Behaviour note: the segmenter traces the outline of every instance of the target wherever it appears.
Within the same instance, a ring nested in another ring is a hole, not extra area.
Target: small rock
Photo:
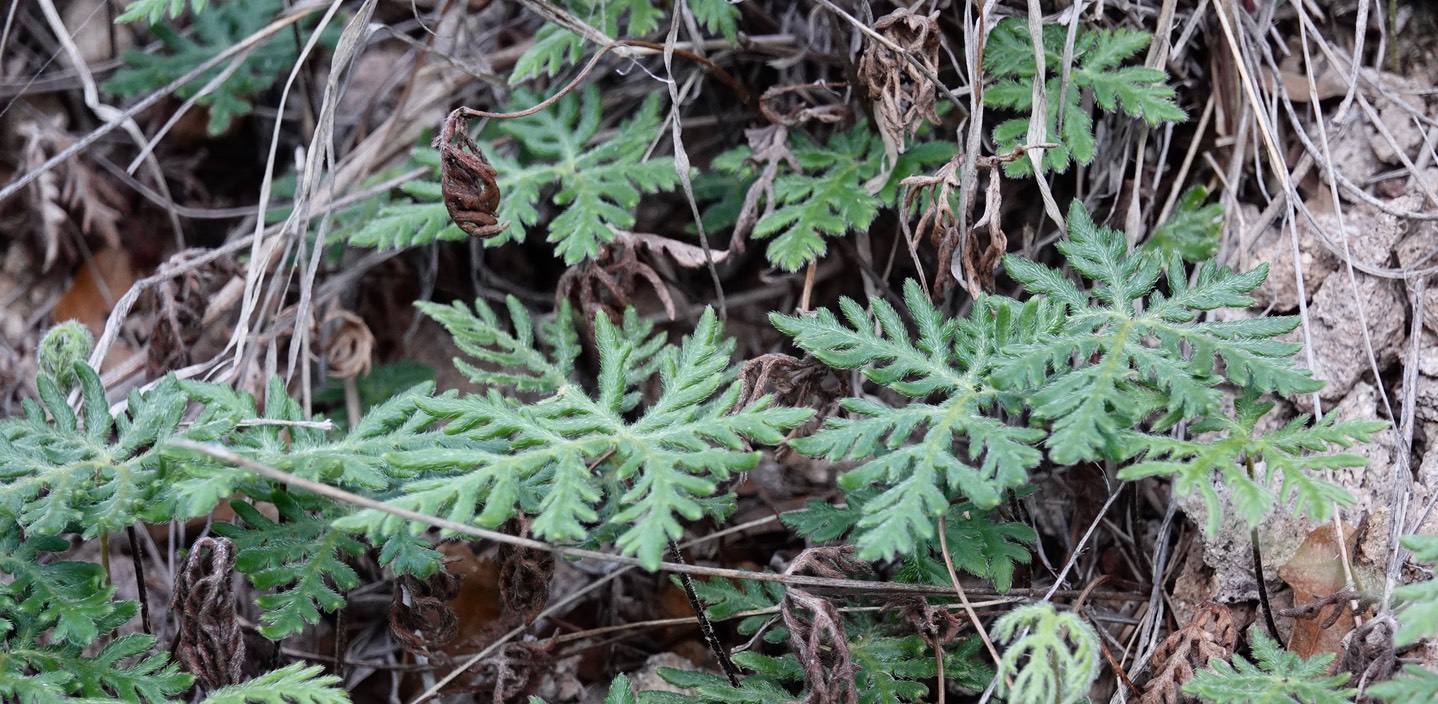
[[[1314,375],[1329,382],[1319,394],[1326,401],[1332,402],[1345,396],[1359,379],[1370,373],[1372,367],[1361,321],[1366,320],[1374,353],[1380,368],[1398,358],[1406,338],[1404,303],[1398,292],[1398,284],[1391,280],[1356,274],[1356,292],[1347,274],[1340,273],[1328,278],[1315,295],[1309,309],[1311,344],[1315,363]]]

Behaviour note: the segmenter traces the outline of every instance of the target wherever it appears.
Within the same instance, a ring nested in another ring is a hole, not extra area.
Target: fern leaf
[[[581,97],[571,94],[541,113],[502,122],[497,129],[517,140],[531,159],[524,160],[497,153],[480,144],[500,175],[497,183],[503,195],[497,217],[521,225],[485,242],[488,247],[521,236],[524,227],[538,224],[541,191],[557,183],[552,202],[564,209],[547,226],[547,240],[556,245],[556,252],[569,266],[596,255],[601,245],[613,241],[615,229],[631,229],[634,223],[633,210],[643,194],[660,192],[673,188],[679,181],[672,158],[643,159],[648,143],[659,127],[660,96],[653,94],[610,140],[590,146],[601,122],[600,91],[591,85]],[[517,110],[538,103],[540,97],[526,91],[518,91],[510,107]]]
[[[1054,702],[1058,704],[1072,704],[1083,700],[1100,670],[1098,635],[1077,614],[1056,611],[1052,605],[1045,603],[1022,606],[1006,614],[997,621],[991,633],[995,641],[1010,643],[1000,662],[996,680],[998,693],[1013,702]]]
[[[706,613],[714,621],[728,620],[745,611],[773,609],[784,597],[784,587],[779,583],[744,580],[734,581],[726,579],[716,578],[708,580],[692,580],[695,593],[706,606]],[[754,615],[743,618],[737,626],[738,633],[751,636],[772,619],[764,615]],[[765,632],[765,640],[771,643],[778,643],[787,639],[788,630],[780,625]]]
[[[813,544],[827,543],[838,539],[856,526],[861,517],[860,511],[853,505],[841,508],[820,500],[810,499],[803,510],[786,512],[780,516],[781,521],[798,535],[804,536]]]
[[[311,510],[329,503],[307,494],[276,491],[256,498],[274,503],[282,522],[271,520],[246,501],[232,501],[231,506],[246,525],[215,523],[214,531],[233,540],[237,549],[236,570],[246,574],[257,589],[276,592],[259,596],[255,601],[264,611],[260,633],[277,641],[319,621],[320,610],[333,611],[345,603],[339,591],[358,587],[359,577],[340,557],[362,553],[363,546],[342,532],[331,529],[325,517],[311,515]]]
[[[37,381],[42,405],[28,402],[26,418],[0,420],[0,513],[18,517],[20,526],[31,535],[54,535],[77,531],[88,538],[129,526],[165,498],[158,480],[160,468],[155,442],[175,432],[187,400],[173,378],[167,378],[147,393],[132,395],[127,418],[111,418],[98,375],[88,366],[78,362],[74,369],[82,390],[82,414],[78,416],[70,409],[53,379],[42,375]],[[112,427],[119,427],[119,438],[113,438]]]
[[[203,700],[201,704],[348,704],[350,700],[338,677],[326,674],[320,665],[306,667],[301,663],[293,663],[283,668],[272,671],[243,683],[228,686],[213,692]]]
[[[1214,704],[1349,704],[1357,689],[1340,689],[1351,676],[1347,673],[1328,677],[1329,664],[1336,658],[1332,653],[1317,655],[1305,660],[1298,655],[1287,651],[1260,631],[1255,630],[1252,645],[1255,662],[1251,662],[1239,655],[1234,655],[1232,664],[1217,660],[1211,661],[1211,668],[1199,672],[1183,688],[1184,693]]]
[[[570,14],[597,28],[609,37],[640,37],[654,33],[664,15],[664,5],[646,0],[563,0],[557,4]],[[574,64],[582,53],[584,42],[580,37],[556,24],[548,23],[536,34],[533,44],[517,61],[510,79],[512,85],[530,78],[552,76],[567,66]],[[717,21],[720,12],[698,0],[690,0],[691,5],[704,6],[694,8],[696,18],[710,17]],[[725,0],[709,0],[711,4]]]
[[[1133,447],[1148,451],[1144,459],[1120,470],[1120,479],[1136,479],[1149,476],[1174,476],[1176,490],[1182,495],[1198,490],[1205,500],[1209,515],[1207,532],[1215,534],[1225,513],[1210,478],[1216,472],[1234,493],[1241,517],[1253,526],[1279,502],[1296,501],[1298,510],[1318,521],[1327,520],[1335,503],[1348,504],[1353,499],[1339,486],[1313,476],[1311,470],[1362,467],[1368,462],[1361,456],[1349,454],[1309,454],[1328,450],[1331,446],[1348,447],[1355,442],[1368,442],[1373,434],[1387,426],[1382,422],[1357,420],[1338,422],[1332,413],[1311,426],[1304,415],[1274,431],[1263,433],[1256,430],[1257,423],[1274,405],[1259,402],[1255,391],[1235,400],[1233,418],[1220,410],[1193,429],[1200,433],[1217,433],[1212,439],[1182,440],[1158,435],[1132,434]],[[1261,465],[1264,475],[1256,480],[1248,476],[1246,463],[1250,460]],[[1265,486],[1274,476],[1283,479],[1280,494],[1276,497]]]
[[[1400,602],[1404,605],[1400,614],[1401,626],[1394,640],[1401,645],[1413,644],[1424,638],[1438,637],[1438,579],[1430,579],[1398,588],[1395,593]],[[1402,538],[1403,546],[1413,551],[1415,559],[1430,564],[1438,564],[1438,536],[1413,535]]]
[[[160,55],[127,50],[122,57],[123,65],[104,85],[105,90],[128,98],[145,94],[171,82],[222,51],[245,39],[271,22],[283,8],[283,0],[253,0],[245,2],[225,2],[195,14],[189,32],[182,33],[165,24],[151,24],[149,29],[164,48]],[[262,43],[221,83],[197,101],[210,109],[209,133],[215,135],[226,132],[233,120],[249,115],[253,109],[252,98],[271,87],[283,72],[288,72],[296,61],[298,48],[293,38],[275,36]],[[192,98],[227,67],[217,66],[176,91],[176,96],[182,99]],[[167,0],[150,0],[130,8],[134,15],[152,17],[165,10],[174,10],[184,0],[170,0],[170,7],[163,7]],[[322,36],[322,46],[332,49],[338,37],[338,31],[331,29]],[[203,0],[190,0],[192,5],[204,5]]]
[[[122,24],[143,21],[149,24],[154,24],[166,19],[178,19],[188,5],[192,13],[198,15],[203,12],[208,4],[208,0],[134,0],[114,21],[118,24]]]
[[[1254,392],[1298,393],[1316,390],[1322,385],[1290,360],[1298,347],[1273,340],[1298,325],[1293,317],[1231,322],[1193,322],[1200,312],[1221,307],[1246,306],[1252,301],[1247,295],[1267,276],[1265,267],[1241,275],[1211,262],[1203,264],[1191,286],[1176,256],[1163,268],[1155,257],[1129,252],[1123,234],[1096,225],[1077,201],[1069,211],[1070,237],[1058,245],[1072,267],[1096,284],[1086,295],[1052,269],[1008,256],[1004,263],[1010,274],[1033,292],[1052,296],[1070,309],[1061,329],[1038,337],[1028,345],[1012,346],[998,374],[1001,383],[1032,392],[1026,401],[1036,417],[1053,424],[1047,443],[1053,461],[1065,465],[1100,457],[1123,459],[1132,454],[1123,448],[1123,432],[1156,410],[1191,419],[1211,413],[1221,401],[1214,361],[1223,358],[1228,380]],[[1165,276],[1170,295],[1151,293],[1161,275]]]
[[[1432,701],[1433,693],[1438,690],[1438,673],[1410,665],[1404,667],[1393,679],[1375,684],[1367,688],[1365,694],[1373,698],[1395,704],[1427,704]]]
[[[735,687],[725,678],[708,672],[660,667],[657,672],[664,681],[674,686],[693,691],[692,695],[653,691],[641,692],[641,700],[647,704],[691,704],[695,702],[731,704],[786,704],[800,701],[785,688],[784,682],[802,679],[802,673],[792,655],[782,659],[768,658],[749,651],[735,655],[735,662],[747,669],[758,669],[761,673],[742,678],[739,687]]]
[[[807,456],[866,461],[840,478],[840,486],[850,493],[878,486],[884,490],[865,504],[856,539],[863,559],[880,559],[911,552],[917,541],[933,538],[936,519],[947,511],[951,495],[963,495],[983,509],[997,504],[1004,490],[1022,485],[1041,455],[1031,444],[1043,438],[1041,430],[1009,426],[991,417],[1002,393],[988,381],[998,357],[1000,342],[1058,324],[1041,302],[1023,306],[997,299],[981,299],[970,316],[961,320],[945,320],[914,281],[905,285],[905,300],[920,335],[912,341],[897,311],[881,299],[873,302],[878,331],[858,303],[847,299],[840,303],[845,323],[825,309],[812,316],[771,315],[771,321],[781,331],[793,337],[795,344],[832,367],[863,370],[868,379],[914,399],[941,396],[937,403],[914,402],[897,409],[869,400],[851,399],[842,402],[850,417],[832,417],[816,435],[791,441],[791,447]]]
[[[935,661],[923,639],[915,635],[901,638],[861,636],[851,640],[850,649],[857,673],[855,683],[860,704],[887,704],[891,702],[921,702],[928,696],[929,688],[925,681],[936,674]]]
[[[740,387],[735,383],[720,391],[733,341],[724,340],[718,319],[710,310],[682,345],[657,355],[652,339],[625,333],[647,331],[631,312],[622,329],[601,315],[594,322],[600,355],[599,390],[594,397],[567,383],[538,403],[524,404],[495,393],[421,401],[422,409],[451,421],[444,431],[469,443],[448,449],[395,452],[390,461],[428,477],[405,483],[404,494],[390,503],[456,521],[496,527],[521,510],[534,517],[533,534],[543,540],[564,541],[584,540],[600,517],[601,475],[629,484],[627,489],[608,496],[624,507],[606,508],[608,523],[620,528],[615,545],[652,570],[659,564],[669,541],[682,535],[678,518],[697,519],[704,511],[702,500],[714,494],[719,480],[754,467],[759,455],[746,449],[745,442],[778,443],[786,431],[810,416],[810,410],[773,407],[767,398],[736,410]],[[632,387],[643,381],[655,357],[659,360],[660,399],[631,423],[623,415],[638,401]],[[401,520],[364,510],[336,522],[342,530],[363,530],[373,537],[397,531]]]
[[[50,637],[54,642],[82,647],[94,641],[101,632],[99,625],[112,610],[113,587],[104,587],[104,571],[99,565],[73,561],[56,561],[45,564],[39,560],[41,554],[63,552],[69,548],[69,542],[61,538],[36,535],[21,541],[18,532],[6,527],[5,535],[0,536],[0,571],[11,576],[11,581],[2,590],[18,603],[23,603],[30,618],[52,630]]]
[[[567,300],[561,304],[552,325],[546,328],[543,342],[553,346],[553,355],[540,351],[529,314],[515,297],[509,296],[505,302],[513,327],[513,333],[501,324],[495,311],[482,300],[475,300],[473,314],[461,303],[444,306],[427,302],[416,303],[419,309],[449,330],[459,348],[485,365],[481,368],[459,359],[454,360],[456,367],[475,383],[512,388],[518,391],[552,393],[570,381],[579,352],[577,333],[572,323],[572,310]]]
[[[717,34],[732,42],[737,40],[738,34],[738,24],[740,13],[737,5],[726,0],[686,0],[686,4],[700,26],[712,33]]]
[[[1014,572],[1018,564],[1026,564],[1032,559],[1027,545],[1037,542],[1037,535],[1028,524],[1002,520],[995,511],[983,511],[967,501],[949,508],[945,523],[947,544],[955,568],[991,581],[999,592],[1006,592],[1012,587]],[[930,543],[927,550],[916,550],[908,560],[900,575],[904,580],[937,584],[951,584],[939,545],[936,539]]]
[[[774,183],[775,208],[754,226],[753,237],[760,239],[774,238],[765,252],[771,264],[789,271],[796,271],[827,252],[826,237],[839,237],[852,230],[866,230],[877,214],[880,201],[865,188],[865,183],[880,173],[883,150],[878,137],[861,124],[849,131],[837,133],[822,147],[800,136],[792,151],[805,172],[780,176]]]
[[[1082,107],[1085,93],[1092,95],[1097,106],[1108,112],[1120,112],[1146,121],[1149,125],[1186,120],[1186,113],[1174,103],[1175,91],[1165,84],[1167,73],[1147,67],[1116,67],[1147,46],[1151,38],[1145,33],[1125,29],[1097,31],[1084,27],[1079,30],[1074,43],[1071,66],[1065,71],[1063,58],[1067,37],[1066,26],[1051,24],[1044,27],[1042,42],[1045,53],[1045,89],[1048,114],[1044,116],[1046,140],[1060,145],[1045,152],[1042,164],[1045,171],[1064,172],[1073,160],[1081,164],[1090,164],[1096,155],[1096,143],[1091,115]],[[1031,113],[1033,82],[1037,72],[1033,43],[1026,24],[1018,18],[1005,18],[991,31],[983,59],[986,71],[1000,81],[983,95],[987,105]],[[1001,152],[1010,151],[1024,143],[1032,115],[1000,123],[992,134]],[[1032,175],[1032,162],[1024,158],[1004,164],[1005,173],[1011,177]],[[1063,86],[1065,72],[1070,85]]]
[[[1194,186],[1183,193],[1172,216],[1165,222],[1157,227],[1150,238],[1143,244],[1142,249],[1159,253],[1165,260],[1175,254],[1190,262],[1201,262],[1211,258],[1217,253],[1222,226],[1223,208],[1221,203],[1204,204],[1208,197],[1208,190],[1202,186]]]

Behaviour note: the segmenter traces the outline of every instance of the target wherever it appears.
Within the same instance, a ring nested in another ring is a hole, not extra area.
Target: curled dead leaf
[[[443,200],[452,220],[465,232],[474,237],[487,238],[497,235],[507,228],[509,222],[499,223],[497,217],[501,194],[495,180],[498,174],[466,131],[468,119],[461,108],[448,115],[440,134],[432,144],[441,151],[441,177]]]
[[[1193,678],[1196,671],[1207,668],[1212,660],[1226,660],[1232,656],[1236,642],[1237,632],[1232,620],[1232,613],[1227,606],[1206,601],[1185,626],[1171,634],[1155,649],[1151,665],[1154,675],[1145,688],[1139,704],[1185,704],[1196,700],[1182,693],[1182,686]]]
[[[322,323],[326,325],[334,324],[334,328],[325,345],[325,351],[330,375],[341,379],[367,375],[370,371],[375,339],[373,334],[363,320],[357,314],[337,308],[332,308]]]
[[[906,135],[915,132],[924,119],[936,124],[939,119],[936,110],[936,87],[914,63],[924,66],[932,74],[937,74],[941,32],[938,23],[938,10],[923,16],[911,8],[902,7],[876,21],[873,26],[874,31],[902,49],[902,56],[878,41],[868,41],[858,64],[858,79],[874,102],[874,111],[889,163],[894,164],[903,148]]]

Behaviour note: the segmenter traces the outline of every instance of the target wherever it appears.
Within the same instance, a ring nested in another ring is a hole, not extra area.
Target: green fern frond
[[[426,245],[439,241],[463,241],[469,237],[453,221],[443,201],[442,186],[440,182],[440,157],[437,151],[427,146],[415,149],[410,156],[415,165],[429,168],[430,172],[427,176],[407,182],[398,189],[406,195],[407,199],[386,199],[372,217],[359,219],[350,227],[337,227],[336,237],[347,241],[352,246],[382,249],[396,249]]]
[[[183,33],[166,24],[152,23],[148,29],[164,46],[161,55],[128,50],[122,57],[123,65],[104,85],[104,90],[129,98],[145,94],[167,84],[269,24],[284,8],[283,0],[249,0],[245,2],[226,2],[195,14],[188,32]],[[271,87],[279,77],[293,68],[298,49],[292,37],[275,36],[262,43],[221,83],[197,102],[210,110],[209,133],[215,135],[225,132],[233,120],[250,114],[253,109],[252,98]],[[175,91],[180,99],[190,98],[228,67],[218,66]],[[139,18],[138,6],[146,17],[181,4],[185,0],[169,0],[170,7],[163,7],[168,0],[157,0],[130,8]],[[339,32],[331,28],[321,37],[322,46],[333,48]],[[203,0],[191,0],[192,5],[204,5]]]
[[[731,42],[737,41],[738,36],[738,24],[740,13],[737,4],[724,0],[684,0],[686,4],[700,26],[712,33],[718,35]]]
[[[1332,653],[1322,654],[1306,659],[1288,651],[1260,631],[1255,629],[1251,646],[1256,663],[1234,654],[1232,664],[1215,659],[1211,661],[1211,668],[1199,672],[1183,688],[1184,693],[1198,697],[1211,704],[1350,704],[1357,689],[1340,689],[1350,678],[1349,672],[1329,677],[1329,666],[1336,656]]]
[[[209,0],[134,0],[115,20],[115,24],[124,24],[143,21],[149,24],[155,24],[166,19],[177,19],[188,6],[193,15],[200,15],[205,9]]]
[[[203,700],[201,704],[348,704],[350,699],[337,676],[325,674],[321,666],[316,665],[307,667],[300,663],[294,663],[279,670],[275,670],[245,682],[216,690]]]
[[[1084,699],[1100,670],[1098,634],[1076,614],[1056,611],[1049,603],[1022,606],[1006,614],[997,621],[991,633],[995,641],[1009,644],[1002,657],[996,679],[998,693],[1010,702],[1052,702],[1056,704],[1073,704]]]
[[[861,635],[850,640],[849,646],[856,670],[855,683],[860,704],[888,704],[898,702],[922,702],[928,697],[929,689],[926,680],[936,675],[936,662],[925,641],[918,636],[896,637],[880,637]]]
[[[1052,24],[1044,26],[1043,43],[1045,52],[1046,140],[1060,145],[1044,152],[1043,169],[1063,173],[1072,161],[1087,165],[1095,158],[1097,145],[1091,116],[1083,108],[1084,95],[1091,95],[1098,107],[1107,112],[1120,112],[1154,125],[1164,122],[1182,122],[1187,116],[1174,102],[1175,91],[1164,83],[1168,75],[1161,70],[1138,66],[1114,68],[1149,45],[1150,35],[1129,29],[1103,30],[1079,29],[1074,46],[1072,64],[1066,72],[1063,60],[1068,31],[1065,25]],[[1026,23],[1018,18],[1005,18],[990,32],[983,58],[986,71],[1000,81],[984,93],[985,104],[1031,113],[1033,108],[1033,81],[1037,72],[1033,44]],[[1025,142],[1031,115],[1003,122],[994,128],[993,137],[1001,152],[1008,152]],[[1025,158],[1004,164],[1005,173],[1013,178],[1032,174],[1032,163]],[[1071,85],[1061,85],[1065,72]]]
[[[67,551],[69,542],[60,538],[37,536],[22,541],[12,522],[0,536],[0,571],[11,576],[7,584],[0,584],[0,700],[32,702],[69,702],[73,697],[141,702],[165,702],[188,689],[192,680],[163,654],[154,653],[155,638],[147,635],[130,635],[113,639],[91,657],[83,656],[87,646],[137,615],[137,603],[113,601],[115,589],[106,585],[104,570],[98,565],[71,561],[42,562],[40,554]],[[124,663],[146,653],[153,653],[129,664]]]
[[[0,571],[12,577],[0,590],[12,612],[4,615],[11,629],[0,628],[0,635],[10,629],[32,638],[45,631],[50,631],[49,640],[57,644],[83,647],[94,641],[103,631],[101,626],[117,608],[111,601],[115,588],[104,586],[105,574],[99,565],[67,560],[44,563],[40,558],[42,554],[65,552],[70,543],[62,538],[36,535],[22,540],[11,522],[0,537]],[[23,605],[23,610],[14,611]]]
[[[421,402],[426,411],[450,421],[444,432],[470,440],[468,447],[397,452],[390,456],[393,463],[429,477],[409,482],[392,504],[456,521],[496,527],[520,511],[534,517],[533,535],[551,541],[583,541],[600,518],[600,501],[608,494],[615,507],[607,522],[622,527],[615,544],[623,553],[637,555],[649,570],[658,566],[669,541],[683,534],[678,518],[697,519],[703,514],[702,500],[714,494],[718,481],[753,467],[760,457],[745,448],[746,441],[773,445],[783,440],[783,432],[808,418],[810,410],[773,407],[768,397],[738,409],[739,384],[720,390],[733,342],[723,338],[718,318],[709,310],[681,346],[659,355],[660,397],[631,423],[623,416],[638,401],[632,356],[643,353],[647,340],[628,335],[602,315],[596,318],[595,333],[600,359],[597,393],[592,396],[568,383],[540,402],[524,404],[496,392]],[[402,520],[366,510],[336,522],[345,530],[362,530],[376,537],[402,528]]]
[[[1395,591],[1395,595],[1403,607],[1399,615],[1401,626],[1394,640],[1401,645],[1413,644],[1424,638],[1438,638],[1438,579],[1430,579],[1401,587]],[[1403,536],[1401,544],[1414,553],[1414,559],[1431,565],[1438,564],[1438,536],[1424,535]]]
[[[516,223],[505,233],[485,241],[487,246],[522,237],[524,228],[539,223],[541,194],[555,185],[551,202],[563,209],[547,226],[547,241],[556,244],[556,254],[569,266],[596,255],[601,244],[613,241],[615,229],[630,230],[634,224],[633,210],[643,194],[661,192],[674,188],[679,180],[672,157],[644,159],[644,155],[660,124],[661,95],[653,94],[609,140],[590,145],[602,123],[599,88],[591,86],[581,96],[569,94],[552,107],[529,117],[501,121],[497,130],[516,139],[522,147],[520,158],[497,153],[481,142],[487,158],[499,173],[498,186],[502,195],[497,219]],[[541,97],[527,91],[517,91],[508,109],[517,110],[539,103]]]
[[[318,622],[321,610],[334,611],[345,604],[340,592],[359,586],[359,577],[341,558],[361,554],[365,547],[344,533],[329,528],[329,520],[335,509],[329,500],[298,492],[274,491],[251,498],[272,503],[279,513],[280,522],[271,520],[246,501],[232,501],[231,505],[242,524],[214,523],[215,532],[234,541],[237,555],[236,570],[247,575],[257,589],[268,592],[255,601],[262,610],[260,632],[269,639],[280,640]]]
[[[1171,217],[1155,229],[1151,237],[1141,246],[1141,250],[1157,252],[1164,260],[1175,254],[1192,263],[1198,263],[1210,259],[1217,253],[1222,229],[1223,205],[1217,202],[1205,204],[1209,194],[1204,186],[1194,186],[1182,194]]]
[[[24,417],[0,420],[0,514],[15,516],[28,535],[37,536],[76,532],[89,538],[133,524],[165,501],[157,444],[175,432],[188,399],[173,378],[167,378],[149,392],[131,394],[128,411],[113,418],[97,372],[83,363],[74,363],[73,371],[81,390],[81,414],[72,411],[54,380],[44,374],[37,379],[40,402],[25,401]]]
[[[570,381],[580,350],[578,335],[572,321],[572,308],[567,300],[562,302],[551,323],[542,328],[538,340],[529,314],[515,297],[506,298],[506,308],[512,322],[513,332],[501,323],[493,308],[481,300],[475,300],[473,313],[459,301],[447,306],[426,302],[416,303],[419,309],[445,327],[463,352],[483,363],[486,368],[479,368],[460,359],[454,359],[456,368],[476,383],[510,388],[525,392],[552,393]],[[543,352],[536,346],[541,342],[552,348],[550,353]]]
[[[557,4],[572,15],[611,37],[642,37],[657,31],[665,14],[665,5],[647,0],[561,0]],[[532,45],[516,62],[509,80],[512,86],[530,78],[551,76],[577,62],[583,51],[584,39],[555,23],[546,23],[536,34]],[[722,18],[730,16],[709,5],[726,0],[689,0],[698,20],[708,16],[721,29],[728,25]],[[737,21],[737,9],[732,15]]]
[[[745,580],[733,581],[726,579],[717,578],[708,580],[692,580],[695,593],[706,606],[706,613],[713,621],[726,621],[743,612],[770,609],[778,605],[784,595],[784,588],[780,583]],[[772,619],[767,615],[751,615],[743,618],[737,626],[737,631],[744,635],[752,635]],[[783,642],[788,636],[788,630],[782,626],[774,626],[765,632],[764,639],[771,643]]]
[[[1387,427],[1383,422],[1356,420],[1338,422],[1332,413],[1310,426],[1308,416],[1298,416],[1279,430],[1258,432],[1257,422],[1275,406],[1272,402],[1261,402],[1252,390],[1234,401],[1233,415],[1219,411],[1190,428],[1199,439],[1180,439],[1154,434],[1132,434],[1133,447],[1147,450],[1144,459],[1120,470],[1119,478],[1129,480],[1150,476],[1174,476],[1176,491],[1183,495],[1197,490],[1204,499],[1209,513],[1207,531],[1215,535],[1226,513],[1211,480],[1216,472],[1232,493],[1240,517],[1253,526],[1279,502],[1296,501],[1298,510],[1319,522],[1327,520],[1334,504],[1350,504],[1354,500],[1342,488],[1315,475],[1312,471],[1361,467],[1368,463],[1362,456],[1343,453],[1325,454],[1333,445],[1346,448],[1357,442],[1369,442],[1373,434]],[[1247,473],[1249,460],[1258,464],[1264,472],[1252,480]],[[1283,480],[1277,497],[1266,486],[1276,476]],[[1216,434],[1211,438],[1200,434]]]
[[[856,506],[837,507],[827,502],[811,498],[805,505],[805,509],[786,512],[779,519],[797,535],[803,536],[812,544],[822,544],[837,540],[855,527],[858,523],[862,515]]]
[[[882,299],[872,302],[878,329],[858,303],[845,298],[840,306],[847,323],[826,310],[803,316],[771,315],[774,326],[794,339],[795,344],[831,367],[863,370],[867,379],[916,400],[898,409],[871,400],[847,399],[842,406],[851,416],[830,418],[818,433],[789,443],[800,453],[829,460],[868,460],[839,479],[847,493],[878,486],[886,489],[866,503],[856,539],[863,559],[881,559],[911,552],[917,540],[932,539],[937,518],[948,511],[951,497],[963,495],[983,509],[997,505],[1004,490],[1023,485],[1042,456],[1032,445],[1043,438],[1042,430],[1010,426],[994,417],[1004,393],[989,382],[1002,345],[1059,324],[1053,307],[1040,302],[1023,305],[997,298],[979,299],[971,316],[958,320],[945,320],[914,281],[908,281],[904,296],[919,336],[912,340],[897,311]]]
[[[1365,692],[1369,697],[1395,704],[1431,704],[1435,692],[1438,692],[1438,673],[1408,664],[1393,679],[1370,686]]]
[[[1036,532],[1027,524],[1003,520],[994,510],[984,511],[968,502],[960,502],[949,510],[945,522],[946,540],[954,568],[991,581],[999,592],[1006,592],[1013,586],[1013,575],[1018,565],[1030,563],[1031,555],[1028,546],[1038,541]],[[938,540],[933,540],[923,549],[918,549],[907,559],[899,577],[906,581],[936,584],[951,584]]]
[[[738,687],[733,686],[726,678],[709,672],[662,667],[656,672],[664,681],[674,686],[690,690],[692,694],[655,691],[640,692],[640,701],[646,704],[693,704],[700,702],[707,704],[791,704],[802,700],[787,690],[786,682],[802,681],[802,671],[792,654],[777,659],[746,651],[734,655],[735,664],[758,674],[743,677]]]
[[[1178,418],[1194,418],[1210,414],[1222,400],[1217,384],[1225,378],[1246,390],[1289,394],[1315,391],[1323,385],[1290,360],[1300,347],[1274,339],[1297,326],[1295,317],[1271,317],[1246,320],[1195,322],[1200,313],[1223,307],[1246,307],[1252,300],[1246,295],[1264,281],[1266,266],[1241,274],[1207,261],[1199,269],[1192,286],[1177,256],[1169,259],[1165,268],[1157,258],[1129,251],[1123,234],[1096,225],[1077,201],[1068,214],[1069,238],[1057,245],[1072,267],[1095,284],[1084,292],[1056,270],[1012,256],[1005,258],[1006,271],[1033,293],[1046,295],[1069,309],[1061,328],[1038,336],[1027,345],[1011,346],[998,375],[1001,383],[1029,392],[1026,401],[1035,417],[1051,423],[1052,430],[1046,442],[1051,458],[1061,466],[1098,458],[1125,459],[1132,453],[1122,445],[1123,432],[1154,412],[1168,413],[1169,424]],[[1169,294],[1152,291],[1163,274]],[[1214,368],[1218,357],[1226,363],[1222,377]]]

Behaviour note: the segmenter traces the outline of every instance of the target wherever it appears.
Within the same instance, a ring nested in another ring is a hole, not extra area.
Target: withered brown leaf
[[[465,232],[473,237],[488,238],[503,232],[510,222],[499,223],[497,217],[501,194],[495,180],[497,173],[467,132],[468,119],[462,108],[451,113],[445,122],[442,131],[432,144],[441,151],[441,179],[443,200],[452,220]]]

